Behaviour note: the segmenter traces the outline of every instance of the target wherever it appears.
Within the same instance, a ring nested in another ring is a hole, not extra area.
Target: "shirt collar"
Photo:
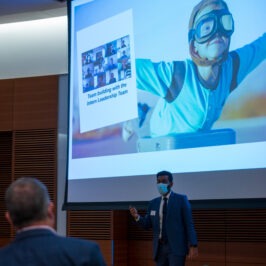
[[[170,189],[170,192],[165,196],[160,197],[162,198],[162,201],[165,197],[166,199],[167,197],[168,201],[171,194],[172,191]]]
[[[34,226],[28,226],[23,228],[19,230],[17,230],[17,233],[19,233],[31,230],[44,229],[48,230],[54,233],[56,233],[56,232],[52,227],[44,225],[36,225]]]

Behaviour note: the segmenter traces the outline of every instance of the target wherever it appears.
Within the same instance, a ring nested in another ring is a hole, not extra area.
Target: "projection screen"
[[[146,202],[157,195],[155,174],[163,169],[174,173],[174,191],[188,195],[190,200],[249,199],[259,199],[266,198],[266,77],[266,51],[265,16],[266,2],[262,0],[228,0],[223,4],[204,7],[197,6],[199,1],[153,0],[93,0],[77,0],[69,2],[69,112],[67,181],[65,205],[108,208],[125,207],[130,203]]]

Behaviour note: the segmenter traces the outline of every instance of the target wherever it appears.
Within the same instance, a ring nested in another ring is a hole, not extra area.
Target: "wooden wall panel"
[[[266,265],[266,209],[215,209],[198,209],[193,211],[193,216],[199,242],[199,256],[192,261],[187,262],[187,266],[200,266],[204,265],[225,266],[231,265],[234,266],[240,265],[244,266],[259,265]],[[128,245],[128,265],[149,265],[146,263],[152,263],[152,236],[150,231],[145,231],[137,226],[131,217],[128,221],[128,236],[129,240]],[[145,210],[140,212],[144,214]]]
[[[228,266],[224,263],[214,262],[202,263],[201,261],[193,260],[187,260],[186,262],[186,266]]]
[[[127,229],[128,221],[128,212],[127,212],[120,210],[115,210],[113,211],[112,212],[112,216],[111,220],[112,228],[113,251],[113,259],[114,265],[121,266],[123,266],[127,264],[128,254],[128,238],[127,240],[128,232],[128,227]]]
[[[105,263],[106,261],[107,266],[112,266],[114,265],[113,260],[113,241],[111,240],[94,240],[99,244],[100,248],[100,249],[104,257]]]
[[[11,131],[13,127],[13,103],[14,85],[14,81],[12,80],[0,80],[0,131]]]
[[[266,243],[259,243],[245,242],[247,243],[239,242],[227,242],[226,245],[226,265],[234,265],[238,263],[240,265],[242,262],[242,266],[249,265],[266,265]]]
[[[112,239],[117,240],[122,240],[127,239],[128,229],[128,212],[126,212],[123,210],[113,210],[115,211],[111,211],[112,217],[111,216],[112,225],[111,223],[112,229],[112,236],[111,234]]]
[[[152,257],[152,241],[142,240],[129,240],[128,245],[128,266],[141,265],[154,265]]]
[[[234,209],[232,210],[226,210],[226,242],[258,242],[266,243],[266,209]],[[266,249],[265,252],[266,255]]]
[[[15,180],[23,176],[34,177],[38,179],[46,185],[48,189],[51,200],[55,203],[55,211],[56,213],[57,199],[57,129],[42,129],[40,130],[35,130],[13,131],[13,171],[12,180]],[[13,229],[11,231],[12,237],[14,237],[15,233]]]
[[[50,195],[56,206],[57,194],[57,140],[58,76],[48,76],[46,77],[39,77],[20,79],[0,80],[0,245],[7,243],[14,237],[14,231],[4,219],[5,206],[4,205],[4,198],[5,190],[12,181],[22,176],[34,176],[39,179],[47,185]]]
[[[128,239],[131,240],[151,240],[152,238],[152,234],[151,230],[145,230],[138,226],[131,216],[127,210],[128,216]],[[144,215],[146,211],[144,210],[140,210],[138,211],[140,215]]]
[[[247,263],[243,262],[237,263],[232,262],[228,262],[227,261],[226,266],[265,266],[265,263],[257,263],[259,264],[255,263],[257,264],[251,263]]]
[[[197,232],[198,240],[203,241],[224,242],[226,238],[226,227],[225,210],[202,210],[198,209],[200,210],[193,210],[193,216],[195,227]]]
[[[225,243],[219,242],[199,242],[199,256],[191,261],[187,260],[187,266],[206,265],[225,266],[225,260],[226,248]],[[136,240],[130,240],[128,243],[128,266],[139,265],[146,265],[150,264],[153,265],[152,252],[152,241]]]
[[[14,144],[13,152],[14,172],[13,176],[14,180],[22,176],[32,176],[37,178],[43,182],[47,186],[51,199],[56,205],[57,195],[57,150],[57,129],[41,129],[39,130],[23,130],[14,132],[14,137],[13,146]]]
[[[73,237],[77,237],[95,241],[99,243],[107,264],[109,265],[124,266],[127,264],[127,256],[128,258],[127,249],[127,221],[128,217],[127,212],[123,211],[115,211],[108,210],[104,211],[68,211],[67,220],[67,235]],[[104,246],[102,241],[107,240]]]
[[[67,211],[67,235],[71,237],[76,237],[95,241],[99,244],[104,256],[106,263],[111,266],[113,263],[113,252],[112,229],[112,224],[111,220],[112,216],[112,211]]]
[[[10,243],[11,240],[10,235],[8,238],[4,237],[0,237],[0,248],[5,246]]]
[[[117,240],[112,240],[112,244],[113,246],[112,250],[113,258],[113,265],[119,266],[123,266],[127,265],[128,255],[128,240],[126,239],[119,239]]]
[[[193,210],[193,215],[199,241],[199,256],[195,259],[191,261],[187,261],[187,266],[200,266],[204,265],[225,266],[231,265],[234,266],[241,265],[245,266],[258,265],[266,265],[266,249],[265,244],[266,222],[265,217],[266,213],[266,209],[218,209],[198,210]],[[109,218],[112,224],[111,233],[114,256],[114,265],[126,265],[132,266],[141,265],[154,265],[152,258],[152,235],[151,231],[146,231],[136,225],[128,211],[121,211],[118,213],[111,211],[113,219]],[[119,261],[121,254],[116,253],[116,249],[122,249],[124,253],[122,256],[122,262]],[[122,239],[127,230],[127,241],[121,240],[118,245],[117,239]],[[124,258],[127,253],[127,263],[124,264]],[[94,213],[96,211],[85,211],[88,216],[90,212]],[[122,223],[127,221],[127,229]],[[140,210],[141,215],[145,213],[145,210]],[[83,216],[82,210],[78,216]],[[73,226],[70,221],[69,227]],[[82,238],[82,233],[78,235]],[[119,227],[122,231],[119,233]],[[232,242],[237,240],[240,242]],[[118,232],[114,233],[117,229]]]
[[[0,132],[0,239],[3,241],[0,241],[0,246],[5,244],[11,236],[11,230],[10,226],[6,220],[5,217],[5,212],[6,210],[4,202],[5,191],[11,182],[12,178],[12,133],[10,132]]]
[[[58,88],[58,76],[47,76],[43,77],[39,77],[27,78],[15,79],[14,100],[14,130],[38,129],[53,128],[57,128]]]
[[[192,260],[188,260],[187,258],[187,266],[196,266],[201,265],[199,266],[206,265],[225,266],[226,242],[220,242],[222,241],[216,242],[205,242],[201,241],[198,243],[199,247],[199,256]]]
[[[67,235],[75,237],[80,237],[85,239],[100,240],[110,240],[112,235],[111,228],[112,227],[111,220],[112,215],[111,211],[68,211],[67,220],[68,218]]]
[[[186,266],[228,266],[224,263],[214,262],[210,262],[210,261],[206,263],[196,260],[192,259],[194,260],[191,260],[187,259],[186,262]]]

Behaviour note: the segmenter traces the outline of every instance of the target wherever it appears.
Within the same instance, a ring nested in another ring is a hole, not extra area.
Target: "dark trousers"
[[[159,246],[158,251],[155,262],[156,262],[156,266],[185,266],[185,262],[186,256],[178,256],[172,253],[169,243],[159,244]]]

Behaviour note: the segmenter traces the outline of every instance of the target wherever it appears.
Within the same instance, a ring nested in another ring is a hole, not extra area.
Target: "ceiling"
[[[1,4],[0,11],[0,23],[7,23],[20,21],[24,20],[28,20],[44,18],[66,15],[67,13],[67,7],[66,0],[0,0]]]

